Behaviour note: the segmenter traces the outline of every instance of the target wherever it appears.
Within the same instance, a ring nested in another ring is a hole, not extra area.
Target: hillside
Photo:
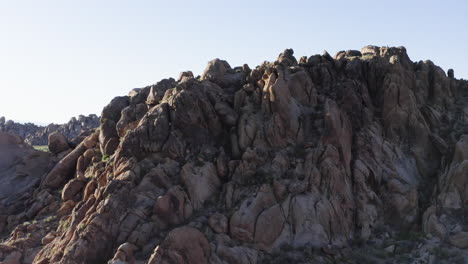
[[[7,179],[12,183],[26,174],[38,183],[26,186],[19,197],[0,200],[0,230],[3,239],[0,245],[0,263],[114,263],[240,264],[269,263],[468,263],[468,135],[468,82],[456,79],[453,69],[446,72],[430,61],[411,62],[405,47],[384,47],[366,46],[361,51],[351,50],[340,52],[333,57],[327,53],[296,59],[291,49],[284,50],[275,61],[251,68],[247,65],[233,68],[225,61],[218,59],[210,61],[203,74],[195,78],[191,71],[181,73],[177,80],[170,78],[115,98],[102,110],[99,127],[73,149],[58,139],[48,143],[58,146],[47,158],[48,167],[34,175],[24,168],[23,173]]]

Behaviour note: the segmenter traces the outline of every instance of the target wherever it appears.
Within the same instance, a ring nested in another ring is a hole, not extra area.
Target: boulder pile
[[[27,123],[23,124],[15,122],[12,120],[6,120],[4,116],[0,117],[0,130],[1,132],[10,133],[17,135],[24,139],[25,138],[36,133],[40,130],[42,129],[42,127],[32,123]]]
[[[48,145],[49,135],[55,132],[61,133],[70,141],[76,144],[84,134],[85,134],[90,130],[97,128],[99,125],[99,117],[94,114],[86,116],[81,115],[77,117],[72,117],[69,122],[62,124],[50,124],[46,126],[39,126],[32,123],[27,123],[23,124],[15,122],[11,120],[6,120],[5,117],[0,117],[0,131],[16,134],[26,140],[24,141],[31,145]]]
[[[272,263],[466,263],[468,243],[468,138],[467,134],[468,82],[455,79],[453,69],[447,73],[430,61],[411,62],[405,47],[386,47],[366,46],[361,51],[351,50],[339,52],[333,57],[328,53],[295,59],[293,49],[287,49],[273,62],[266,62],[252,69],[247,65],[232,68],[227,62],[219,59],[211,60],[203,74],[195,78],[192,72],[183,72],[177,80],[170,78],[113,99],[102,111],[99,127],[70,150],[60,135],[49,135],[49,145],[56,162],[35,186],[31,194],[25,195],[22,205],[27,213],[15,211],[4,217],[6,242],[0,244],[0,261],[7,263],[120,263],[235,264]],[[14,226],[18,219],[37,222]],[[49,208],[45,211],[35,209],[45,205]]]

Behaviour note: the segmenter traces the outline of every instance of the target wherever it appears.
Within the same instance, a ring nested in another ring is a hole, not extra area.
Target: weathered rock
[[[57,211],[57,213],[56,213],[58,217],[62,217],[71,213],[76,204],[73,200],[68,200],[64,202]]]
[[[149,105],[155,105],[159,103],[162,99],[167,90],[175,87],[176,83],[174,79],[170,78],[171,79],[164,79],[152,86],[147,99],[146,102]]]
[[[226,233],[228,229],[228,220],[225,215],[218,213],[216,213],[211,216],[210,217],[208,222],[211,228],[217,233]]]
[[[119,140],[116,125],[120,118],[122,109],[129,105],[129,96],[115,97],[103,110],[101,115],[100,124],[101,122],[100,129],[99,140],[101,147],[101,152],[106,155],[112,155],[117,147]]]
[[[234,238],[243,241],[247,242],[251,242],[254,240],[255,230],[255,224],[259,216],[265,209],[269,208],[274,205],[276,201],[271,188],[267,185],[262,185],[255,197],[244,201],[241,206],[240,209],[233,214],[230,220],[230,235]]]
[[[87,116],[80,115],[78,118],[74,117],[70,119],[70,121],[64,124],[50,124],[46,126],[40,126],[30,123],[23,124],[14,122],[10,120],[4,122],[0,122],[0,131],[8,132],[19,136],[23,138],[25,142],[31,145],[48,145],[48,139],[49,135],[55,132],[61,133],[66,137],[67,141],[70,141],[77,145],[80,141],[81,135],[99,126],[99,117],[93,114]]]
[[[182,223],[188,219],[192,215],[193,211],[193,207],[187,195],[180,186],[175,186],[169,189],[165,195],[158,198],[154,206],[154,213],[165,221],[170,224],[178,224]]]
[[[135,259],[133,255],[134,251],[138,249],[136,246],[130,243],[127,242],[121,245],[120,245],[118,249],[110,263],[115,264],[122,263],[129,264],[133,264],[135,263]]]
[[[205,201],[211,197],[217,190],[221,183],[217,175],[216,167],[211,163],[203,163],[201,166],[196,163],[188,163],[182,167],[181,174],[181,178],[184,185],[187,190],[192,204],[195,210],[200,209]]]
[[[454,76],[454,70],[453,69],[449,69],[447,72],[448,77],[452,79],[456,78]]]
[[[254,241],[257,246],[261,249],[266,250],[270,250],[285,228],[286,218],[283,214],[281,206],[278,203],[262,212],[258,217],[256,223],[255,228]]]
[[[202,80],[208,80],[214,82],[222,87],[237,86],[242,86],[243,81],[245,77],[243,72],[238,72],[234,71],[226,61],[218,59],[213,59],[215,60],[210,61],[204,72],[201,77]]]
[[[210,255],[210,247],[208,242],[204,235],[195,228],[185,226],[172,230],[160,246],[158,246],[148,262],[148,264],[168,263],[181,264],[202,264],[207,263]]]
[[[7,133],[0,132],[0,209],[4,206],[13,204],[18,199],[31,192],[35,185],[39,183],[44,175],[48,170],[51,162],[51,157],[49,153],[34,150],[33,148],[25,144],[22,139],[15,135]],[[14,209],[12,206],[11,209],[1,210],[3,214],[8,214],[9,211]]]
[[[361,53],[364,55],[379,55],[380,51],[380,48],[376,46],[368,45],[370,46],[366,46],[361,49]]]
[[[453,235],[449,237],[449,242],[453,245],[459,248],[463,249],[467,249],[468,247],[468,232],[460,232],[458,233]]]
[[[61,160],[55,166],[43,180],[42,179],[41,185],[42,187],[51,188],[56,188],[60,186],[65,183],[69,179],[70,179],[75,171],[77,162],[80,156],[84,154],[87,149],[86,145],[88,141],[95,141],[98,133],[94,133],[86,138],[83,142],[78,145],[74,150]]]
[[[467,82],[456,79],[429,61],[412,63],[403,47],[394,48],[369,46],[359,50],[340,51],[333,59],[328,53],[301,58],[298,64],[292,50],[286,50],[273,62],[266,62],[252,69],[246,65],[234,68],[222,60],[212,60],[202,76],[195,78],[191,72],[183,72],[178,80],[166,79],[154,85],[131,90],[127,96],[114,99],[103,111],[99,130],[89,135],[50,172],[39,187],[32,187],[15,203],[0,204],[0,225],[11,237],[7,241],[23,247],[0,251],[0,259],[14,251],[24,252],[22,262],[49,263],[154,263],[210,263],[214,264],[287,262],[294,263],[314,259],[317,263],[340,260],[366,249],[366,260],[378,263],[380,256],[368,254],[373,252],[395,258],[420,255],[418,260],[432,262],[430,247],[445,240],[452,251],[464,254],[465,245],[468,159],[468,141],[464,135]],[[417,243],[393,237],[397,234],[411,235],[421,230],[428,235],[418,237]],[[35,219],[39,224],[21,225],[14,230],[16,225]],[[56,190],[66,183],[61,198]],[[45,220],[50,214],[60,218],[50,221]],[[40,235],[27,238],[25,231]]]
[[[228,263],[245,264],[256,264],[258,260],[258,253],[257,251],[247,247],[238,246],[236,247],[230,247],[222,245],[218,245],[216,249],[216,254],[211,256],[219,256],[219,258]],[[214,264],[218,262],[213,261]]]
[[[159,104],[148,111],[148,112],[135,129],[129,132],[124,138],[123,145],[126,152],[129,152],[129,155],[140,157],[143,153],[161,152],[164,145],[169,135],[170,130],[169,121],[169,112],[167,104]]]
[[[285,49],[279,56],[277,60],[278,62],[283,64],[287,66],[293,66],[297,65],[297,61],[295,57],[293,56],[294,52],[293,49]]]
[[[4,264],[21,264],[21,261],[22,255],[19,251],[15,251],[7,255],[1,263]]]
[[[68,141],[66,137],[62,134],[59,132],[54,132],[48,135],[48,148],[53,154],[57,154],[63,151],[65,151],[69,149]]]
[[[41,241],[42,245],[46,245],[50,243],[53,239],[55,239],[56,236],[52,233],[48,233]]]
[[[81,190],[84,186],[85,184],[86,183],[79,179],[71,179],[64,187],[62,193],[62,199],[63,201],[74,200],[74,198]]]

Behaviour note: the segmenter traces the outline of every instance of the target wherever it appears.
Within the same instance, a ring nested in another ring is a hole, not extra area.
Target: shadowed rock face
[[[24,143],[20,137],[9,133],[0,132],[0,206],[6,207],[26,192],[30,192],[33,186],[39,182],[44,173],[46,173],[49,165],[50,154],[36,150]]]
[[[191,72],[183,72],[178,80],[165,79],[154,85],[133,90],[126,96],[116,97],[104,108],[98,129],[64,157],[43,179],[36,195],[48,193],[55,199],[63,200],[51,214],[61,219],[50,222],[41,221],[36,227],[44,235],[31,242],[36,251],[32,254],[27,246],[18,246],[20,235],[11,235],[3,256],[22,254],[37,263],[217,263],[313,263],[308,260],[295,258],[317,248],[315,264],[351,255],[352,240],[388,245],[381,241],[408,232],[425,232],[438,241],[448,240],[453,250],[466,248],[468,230],[464,220],[468,195],[466,164],[468,157],[464,110],[468,104],[464,96],[468,83],[454,78],[454,72],[445,73],[431,62],[411,62],[404,47],[393,48],[368,46],[359,51],[343,51],[332,57],[327,53],[296,59],[292,50],[284,50],[273,63],[267,62],[251,70],[247,65],[233,68],[225,61],[217,59],[210,62],[202,76],[196,79]],[[396,255],[401,248],[417,251],[420,258],[429,257],[436,242],[425,241],[421,247],[399,244],[384,251]],[[47,243],[36,242],[44,238]]]

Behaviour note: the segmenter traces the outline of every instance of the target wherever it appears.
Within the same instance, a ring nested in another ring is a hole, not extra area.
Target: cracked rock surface
[[[430,61],[411,62],[405,47],[383,47],[367,46],[360,50],[341,51],[333,57],[327,53],[296,59],[293,50],[287,48],[274,62],[266,62],[252,69],[246,65],[232,68],[225,60],[213,59],[200,77],[195,78],[192,72],[183,72],[177,80],[170,78],[115,98],[102,111],[99,128],[89,133],[73,149],[59,148],[62,152],[50,154],[55,161],[22,198],[3,205],[8,215],[0,214],[0,231],[3,239],[0,245],[0,263],[136,263],[210,263],[217,264],[290,263],[468,263],[468,229],[468,138],[467,133],[468,81],[455,79],[453,69],[447,73]],[[24,208],[23,212],[9,208]]]

